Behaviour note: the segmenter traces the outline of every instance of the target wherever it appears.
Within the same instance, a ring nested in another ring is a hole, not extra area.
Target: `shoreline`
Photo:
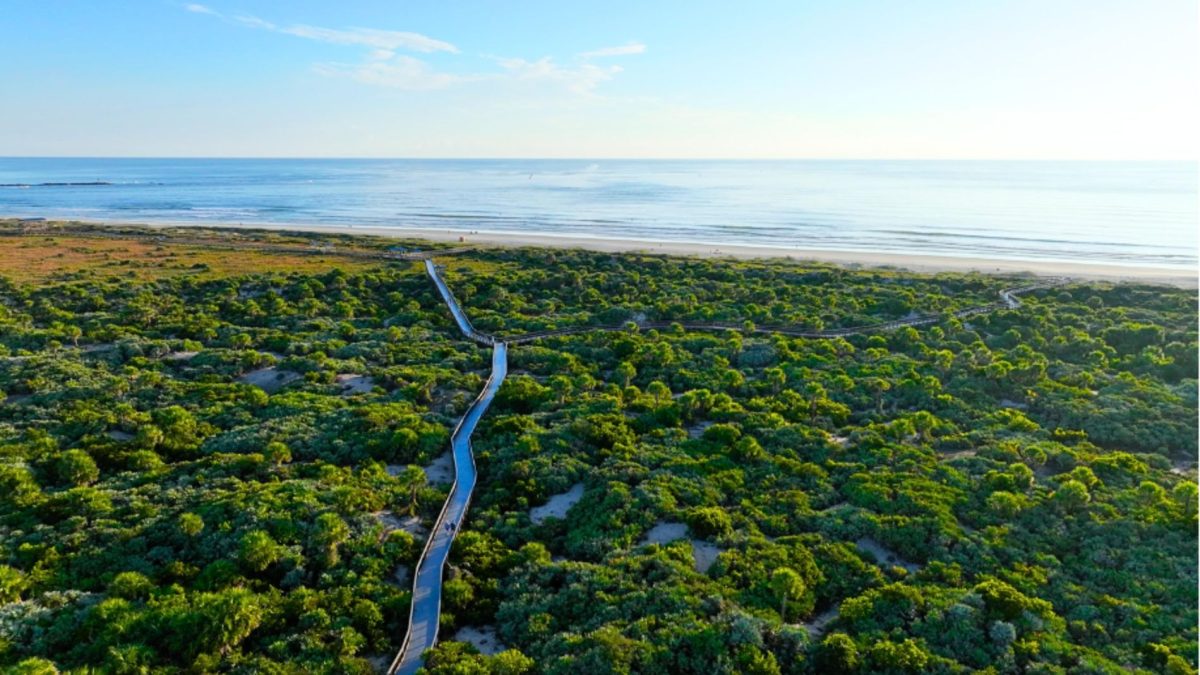
[[[521,234],[439,229],[349,225],[323,225],[290,223],[184,222],[174,221],[141,222],[110,220],[64,220],[47,218],[46,224],[71,223],[100,226],[136,226],[158,229],[195,227],[199,228],[358,235],[397,239],[421,239],[434,242],[511,248],[528,247],[586,250],[611,253],[638,253],[709,258],[766,259],[770,258],[821,262],[861,268],[895,268],[921,273],[952,272],[975,272],[991,275],[1027,274],[1034,276],[1063,276],[1086,281],[1138,282],[1192,288],[1200,286],[1197,271],[1166,267],[1046,260],[1028,260],[927,254],[793,248],[738,244],[721,245],[672,241],[656,242],[614,238],[539,233]]]

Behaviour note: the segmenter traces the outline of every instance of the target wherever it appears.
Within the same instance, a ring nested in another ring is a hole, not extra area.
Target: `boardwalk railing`
[[[437,266],[427,257],[424,261],[427,273],[439,291],[444,301],[448,306],[460,330],[465,337],[481,344],[492,346],[497,345],[497,338],[489,334],[483,333],[475,329],[469,318],[462,309],[460,305],[440,275]]]
[[[451,448],[455,469],[455,476],[448,495],[422,551],[413,575],[413,590],[408,623],[401,648],[387,670],[388,675],[410,675],[422,666],[422,653],[437,644],[441,610],[441,586],[451,546],[469,508],[477,478],[477,469],[470,437],[507,374],[507,344],[475,330],[469,319],[443,280],[431,260],[425,259],[426,270],[451,312],[461,332],[469,339],[493,347],[492,369],[483,388],[456,426],[451,437]],[[428,602],[435,602],[434,608],[421,621],[417,620],[418,606]],[[432,579],[423,578],[432,574]]]
[[[470,436],[505,377],[507,370],[507,347],[503,342],[494,346],[492,371],[479,394],[457,424],[452,434],[451,445],[455,468],[455,476],[448,496],[436,520],[414,571],[413,582],[414,586],[407,630],[401,648],[387,671],[388,674],[411,675],[422,665],[422,652],[436,645],[439,631],[441,603],[441,584],[448,561],[449,551],[469,508],[477,478],[477,471]],[[424,600],[430,593],[436,602],[435,611],[425,621],[432,619],[432,625],[418,623],[414,621],[418,606],[418,595]],[[421,595],[422,577],[432,569],[428,565],[436,565],[436,588],[426,588],[427,595]],[[458,447],[460,443],[465,444],[466,456],[470,463],[470,473],[465,473]],[[418,641],[414,641],[414,628],[420,624],[426,630]],[[465,475],[470,478],[466,482],[459,480]],[[452,524],[454,528],[447,530],[447,524]]]
[[[507,374],[507,346],[551,337],[597,331],[621,331],[629,324],[588,326],[532,332],[506,338],[500,338],[477,330],[455,298],[431,259],[427,256],[424,261],[427,272],[452,314],[459,329],[468,340],[493,347],[492,371],[483,389],[456,426],[451,438],[455,464],[455,478],[416,567],[408,627],[400,650],[387,671],[388,675],[411,675],[422,666],[422,653],[437,644],[441,608],[441,585],[451,546],[469,508],[477,478],[477,470],[469,437]],[[926,315],[862,326],[816,331],[794,326],[752,326],[749,330],[810,338],[834,338],[937,323],[949,316],[961,318],[1005,308],[1012,309],[1019,307],[1021,294],[1062,284],[1062,279],[1047,280],[999,291],[1000,301],[962,309],[946,314]],[[652,321],[635,324],[640,328],[663,329],[678,326],[691,330],[741,331],[748,329],[744,324]],[[466,463],[460,464],[459,442],[465,444],[466,460],[470,462],[469,481],[460,481]],[[417,622],[418,603],[435,601],[433,612]],[[436,577],[422,581],[422,575],[430,572],[429,565],[437,565]],[[414,640],[414,629],[419,626],[422,633]],[[453,523],[453,529],[445,531],[447,523]]]

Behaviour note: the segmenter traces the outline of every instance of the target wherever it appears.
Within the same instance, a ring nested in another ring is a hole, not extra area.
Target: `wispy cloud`
[[[279,32],[299,37],[333,44],[356,45],[385,50],[401,49],[423,53],[442,52],[458,53],[458,49],[453,44],[416,33],[409,32],[359,28],[339,30],[303,25],[293,25],[275,29]]]
[[[315,65],[313,70],[322,75],[340,77],[347,77],[364,84],[408,90],[428,90],[445,88],[469,78],[433,70],[427,63],[415,58],[402,55],[397,56],[388,54],[385,58],[375,54],[370,55],[366,62],[357,64],[325,63]]]
[[[548,56],[533,61],[522,58],[488,57],[501,67],[499,71],[458,74],[439,71],[423,60],[396,52],[439,53],[459,54],[459,49],[451,43],[413,32],[360,28],[333,29],[302,24],[278,24],[253,15],[236,13],[228,14],[201,4],[192,3],[182,6],[189,12],[214,16],[226,22],[252,29],[287,35],[323,43],[358,47],[364,50],[360,63],[324,62],[313,65],[314,71],[324,76],[349,78],[364,84],[407,90],[426,90],[439,89],[470,81],[481,82],[538,84],[546,91],[565,91],[576,96],[594,96],[598,85],[612,78],[622,70],[618,65],[602,66],[583,61],[569,66],[560,64]],[[582,59],[639,54],[645,52],[646,46],[637,42],[594,50],[576,55]]]
[[[592,58],[622,56],[641,54],[646,51],[646,45],[636,42],[632,42],[628,44],[619,46],[606,47],[581,53],[578,55],[582,58]]]
[[[617,66],[610,66],[606,68],[590,64],[584,64],[577,67],[567,67],[557,64],[548,56],[534,61],[518,58],[496,58],[495,60],[506,72],[509,77],[518,80],[556,83],[577,94],[591,94],[598,84],[611,78],[622,70]]]
[[[461,80],[459,76],[437,72],[425,62],[409,56],[397,55],[397,50],[425,53],[441,52],[458,53],[457,47],[450,43],[413,32],[360,28],[333,29],[302,24],[281,25],[250,14],[226,14],[201,4],[188,4],[183,7],[190,12],[209,15],[247,28],[288,35],[318,42],[359,47],[367,50],[361,63],[320,63],[312,66],[317,73],[328,76],[347,77],[366,84],[412,90],[423,90],[443,88]]]
[[[228,16],[207,6],[193,3],[183,6],[189,12],[210,15],[235,22],[246,27],[270,31],[325,43],[361,46],[376,49],[393,50],[402,49],[421,53],[442,52],[459,53],[457,47],[450,43],[413,32],[360,28],[333,29],[302,24],[280,25],[249,14],[236,14]]]
[[[279,32],[279,27],[272,23],[251,15],[244,15],[241,14],[231,17],[233,21],[246,27]],[[225,18],[223,15],[217,14],[215,15]]]

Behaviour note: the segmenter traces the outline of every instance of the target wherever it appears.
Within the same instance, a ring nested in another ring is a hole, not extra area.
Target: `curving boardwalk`
[[[460,330],[465,337],[481,344],[492,345],[497,344],[497,339],[490,335],[477,331],[474,327],[440,275],[436,266],[430,258],[425,258],[424,263],[428,275],[434,283],[451,312]]]
[[[477,475],[470,439],[471,435],[502,383],[507,373],[507,346],[502,342],[493,347],[492,372],[482,391],[454,430],[451,441],[455,470],[455,479],[448,498],[435,524],[416,569],[408,630],[401,650],[388,672],[406,675],[413,673],[421,666],[423,652],[437,644],[443,574],[454,537],[461,528],[475,487]]]
[[[468,340],[493,347],[492,371],[483,389],[454,430],[451,441],[456,475],[448,498],[439,515],[416,568],[408,628],[402,648],[386,672],[390,675],[412,675],[423,665],[422,653],[437,644],[440,615],[443,575],[452,543],[464,520],[476,483],[477,476],[470,437],[507,375],[507,346],[550,337],[597,331],[623,331],[625,326],[590,326],[528,333],[507,338],[500,338],[476,330],[442,278],[432,260],[426,256],[424,262],[427,273],[451,312],[459,329]],[[808,338],[833,338],[938,323],[947,315],[926,315],[884,323],[816,332],[788,326],[755,326],[752,331],[775,333]],[[1061,279],[1051,279],[1020,287],[1003,289],[999,293],[1001,301],[955,311],[947,316],[962,318],[999,309],[1014,309],[1020,306],[1019,295],[1031,291],[1056,286],[1066,282]],[[713,323],[685,323],[680,326],[693,330],[746,330],[742,325]],[[642,328],[667,328],[673,324],[667,322],[642,322]]]
[[[422,653],[437,643],[441,603],[443,575],[453,541],[465,518],[476,483],[477,472],[469,439],[507,375],[507,345],[476,332],[430,261],[426,260],[426,269],[438,288],[465,336],[493,346],[492,369],[484,388],[455,428],[451,440],[455,477],[448,497],[435,523],[416,568],[408,627],[403,645],[388,670],[389,674],[410,675],[422,667]]]
[[[999,291],[1000,301],[969,307],[945,314],[929,314],[873,324],[816,331],[797,326],[754,325],[749,332],[775,334],[814,339],[827,339],[890,331],[905,327],[915,327],[937,324],[951,317],[961,319],[1002,309],[1016,309],[1021,306],[1020,295],[1033,291],[1056,287],[1068,283],[1067,279],[1054,277],[1022,286],[1006,288]],[[424,258],[426,269],[451,311],[464,336],[481,344],[492,345],[502,341],[514,346],[548,338],[595,332],[617,332],[626,330],[626,325],[596,325],[551,329],[501,337],[492,335],[476,330],[437,271],[437,267],[430,258]],[[667,329],[676,324],[687,330],[714,331],[746,331],[744,324],[711,322],[663,321],[642,321],[635,324],[642,329]]]

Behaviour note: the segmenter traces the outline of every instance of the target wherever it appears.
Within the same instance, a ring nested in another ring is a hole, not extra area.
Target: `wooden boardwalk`
[[[420,669],[424,651],[436,645],[439,628],[443,577],[453,540],[462,527],[476,484],[477,474],[470,437],[507,375],[507,344],[480,338],[429,260],[425,268],[450,309],[465,337],[491,345],[493,350],[491,373],[481,392],[454,430],[451,440],[455,477],[448,497],[435,523],[416,567],[408,626],[402,647],[387,672],[402,675],[410,675]]]
[[[402,647],[387,671],[389,675],[413,675],[423,664],[422,654],[437,644],[440,618],[442,583],[451,545],[463,522],[476,484],[477,474],[469,438],[507,375],[507,346],[546,338],[597,331],[623,331],[627,326],[587,326],[527,333],[503,338],[478,331],[455,298],[430,257],[424,258],[425,270],[452,314],[458,328],[465,338],[493,348],[492,372],[484,388],[455,429],[451,440],[456,476],[449,496],[436,522],[417,565],[408,627]],[[958,310],[949,314],[926,315],[862,326],[813,332],[799,327],[777,326],[753,326],[751,331],[818,339],[828,339],[938,323],[949,317],[963,318],[1000,309],[1014,309],[1020,306],[1019,295],[1065,283],[1063,279],[1049,279],[1019,287],[1007,288],[999,291],[1000,301]],[[667,329],[677,324],[689,330],[745,331],[746,326],[739,324],[675,322],[655,321],[636,324],[641,328]]]

